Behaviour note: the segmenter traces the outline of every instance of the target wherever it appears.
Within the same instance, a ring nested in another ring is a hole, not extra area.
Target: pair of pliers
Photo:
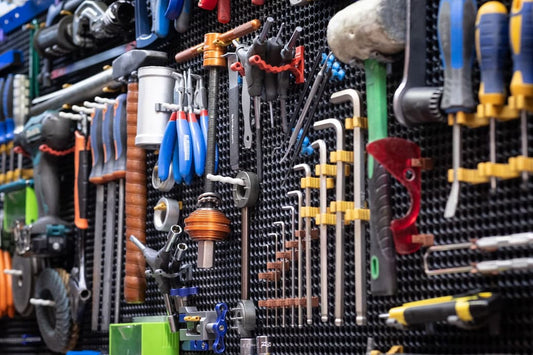
[[[204,118],[202,127],[198,120],[194,108],[194,101],[193,76],[190,69],[187,72],[186,86],[187,106],[187,120],[190,128],[194,167],[195,175],[202,176],[205,170],[205,165],[207,141],[207,118]]]

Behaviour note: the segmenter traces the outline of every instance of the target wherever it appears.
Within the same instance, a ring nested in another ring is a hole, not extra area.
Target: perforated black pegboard
[[[355,325],[355,301],[353,228],[347,225],[345,240],[345,325],[337,328],[333,323],[334,291],[334,227],[328,227],[328,284],[331,292],[328,298],[329,321],[322,324],[318,308],[314,309],[312,326],[292,327],[289,310],[286,328],[274,325],[274,311],[269,311],[268,319],[265,309],[258,308],[257,335],[268,335],[273,344],[272,352],[278,354],[360,354],[365,352],[368,337],[372,337],[378,349],[385,350],[395,344],[402,344],[409,353],[462,354],[501,353],[528,354],[533,352],[533,282],[528,272],[512,272],[490,277],[467,274],[429,277],[423,271],[421,252],[397,257],[398,279],[398,294],[393,297],[373,297],[368,284],[368,326]],[[451,167],[451,128],[443,124],[430,124],[407,129],[396,122],[392,113],[392,97],[401,79],[402,65],[397,63],[389,67],[388,84],[389,135],[409,139],[420,145],[424,157],[433,157],[435,168],[423,175],[422,207],[418,221],[420,233],[433,233],[437,244],[467,241],[471,238],[528,231],[533,221],[533,183],[529,183],[528,189],[522,189],[518,179],[499,182],[496,194],[490,194],[487,184],[462,187],[459,208],[454,219],[446,220],[443,214],[450,187],[446,179],[447,170]],[[250,213],[251,300],[266,299],[266,283],[258,279],[258,273],[266,271],[266,261],[274,261],[273,240],[266,234],[281,231],[271,223],[282,220],[290,231],[290,214],[281,207],[296,204],[296,199],[287,197],[287,191],[299,189],[299,179],[302,175],[279,163],[282,156],[283,135],[278,121],[276,127],[270,127],[268,105],[262,104],[264,175],[259,203]],[[178,35],[156,49],[168,51],[170,61],[174,54],[201,41],[205,32],[223,32],[254,17],[262,20],[271,15],[278,26],[284,22],[286,27],[282,36],[285,42],[296,25],[302,26],[304,30],[300,43],[305,44],[306,76],[314,58],[326,44],[325,35],[329,18],[350,2],[317,0],[307,7],[291,7],[287,0],[272,0],[259,7],[253,6],[247,1],[233,1],[232,22],[228,25],[217,24],[216,13],[194,8],[191,20],[191,28],[185,35]],[[386,327],[377,315],[387,312],[389,308],[409,301],[465,292],[475,288],[501,293],[504,303],[500,335],[491,337],[486,329],[467,331],[444,325],[437,325],[433,336],[420,329],[402,331]],[[214,267],[208,270],[194,269],[194,283],[201,289],[192,302],[201,310],[212,310],[217,302],[225,302],[233,308],[240,298],[240,244],[241,222],[240,211],[234,207],[229,185],[216,184],[222,200],[221,209],[231,221],[231,233],[227,241],[217,244]],[[363,114],[366,110],[365,77],[363,70],[346,67],[346,78],[341,83],[329,83],[313,120],[351,117],[352,108],[348,104],[332,105],[327,101],[331,93],[347,88],[354,88],[362,94]],[[426,84],[434,86],[443,85],[436,33],[438,0],[430,0],[427,7],[427,23]],[[218,146],[220,151],[219,174],[235,176],[229,165],[228,76],[221,74],[218,108]],[[488,128],[469,129],[463,128],[463,166],[473,168],[479,162],[488,160]],[[454,251],[434,260],[435,266],[448,267],[485,259],[524,257],[531,255],[533,248],[511,248],[487,256],[468,251]],[[121,304],[121,321],[128,321],[135,316],[164,314],[163,300],[154,282],[149,280],[145,303],[140,305]],[[519,125],[517,121],[497,124],[498,160],[503,161],[519,154]],[[182,216],[188,216],[195,208],[197,198],[203,191],[203,179],[196,178],[190,186],[178,186],[164,196],[183,201]],[[78,344],[79,349],[99,349],[106,352],[108,339],[105,333],[90,331],[90,306],[88,308]],[[154,205],[163,194],[151,187],[148,179],[147,244],[156,249],[163,245],[166,235],[155,230],[152,222]],[[393,213],[397,218],[408,210],[409,198],[402,186],[394,181],[392,192]],[[317,240],[312,247],[313,296],[319,296],[319,248]],[[1,320],[2,328],[14,333],[19,329],[35,329],[34,320]],[[334,131],[310,131],[309,140],[324,139],[330,151],[335,147]],[[241,169],[255,171],[256,166],[254,150],[241,149]],[[182,64],[170,64],[178,70],[191,69],[207,78],[207,72],[201,68],[201,57]],[[231,329],[226,336],[226,353],[239,354],[239,337]],[[88,282],[92,283],[93,233],[92,227],[88,234],[87,256]],[[289,90],[288,111],[292,113],[302,86],[293,85]],[[196,260],[197,244],[185,238],[188,248],[186,261],[192,263]],[[318,162],[318,154],[297,160],[313,167]],[[151,175],[157,156],[149,153],[147,176]],[[3,348],[2,353],[21,353],[29,349],[24,347]],[[347,178],[347,199],[353,198],[352,179]],[[0,51],[24,40],[16,38],[1,45]],[[352,133],[346,132],[347,151],[352,149]],[[318,206],[318,191],[313,191],[313,205]],[[474,88],[479,84],[479,74],[475,69]],[[329,192],[328,199],[333,201],[335,193]],[[249,42],[253,36],[246,36],[242,41]],[[88,210],[94,212],[94,199]],[[532,132],[531,121],[527,131]]]

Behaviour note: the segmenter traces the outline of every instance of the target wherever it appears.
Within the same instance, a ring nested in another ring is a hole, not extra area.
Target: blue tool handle
[[[533,96],[533,63],[531,59],[533,56],[533,0],[522,0],[520,1],[514,0],[511,7],[510,30],[510,43],[512,52],[513,66],[513,76],[510,87],[512,95],[523,95],[527,97]]]
[[[150,0],[151,11],[152,15],[152,26],[151,28],[152,32],[156,34],[159,38],[164,38],[168,36],[169,30],[169,20],[165,16],[165,12],[168,6],[168,0]]]
[[[121,94],[116,98],[116,102],[114,108],[114,113],[113,136],[115,148],[115,169],[114,173],[115,177],[120,179],[125,178],[126,172],[126,162],[127,132],[127,123],[126,104],[127,94]]]
[[[195,172],[197,176],[202,176],[204,172],[205,168],[206,149],[206,145],[200,124],[197,119],[195,114],[191,111],[188,115],[188,120],[192,139],[193,157]]]
[[[10,142],[13,141],[14,137],[14,121],[12,117],[6,117],[5,122],[5,136],[6,142]]]
[[[148,14],[148,3],[144,0],[135,0],[134,12],[135,18],[136,48],[143,48],[148,46],[154,42],[158,38],[156,34],[152,33],[151,29],[150,20]]]
[[[95,112],[92,117],[91,123],[90,136],[90,140],[92,156],[92,167],[91,172],[89,177],[89,181],[94,184],[99,184],[103,183],[102,177],[103,171],[103,150],[102,127],[102,109],[95,109]]]
[[[175,28],[178,33],[183,33],[187,31],[189,27],[190,22],[191,4],[191,0],[184,0],[182,11],[178,18],[176,19],[174,24]]]
[[[176,145],[177,132],[176,123],[176,113],[174,112],[171,116],[166,128],[160,147],[159,151],[158,164],[158,176],[161,181],[167,180],[169,176],[170,166],[173,159],[174,148]]]
[[[0,121],[4,121],[5,120],[3,106],[3,96],[5,80],[4,78],[0,78]]]
[[[182,11],[184,0],[170,0],[167,9],[165,13],[165,17],[169,20],[173,20],[177,19],[180,15]]]
[[[13,74],[9,74],[6,79],[4,84],[3,91],[3,95],[2,99],[3,103],[2,108],[3,106],[3,114],[5,119],[12,118],[13,116],[13,96],[14,76]]]
[[[204,142],[207,146],[208,129],[208,125],[209,119],[208,111],[205,109],[204,109],[200,111],[200,124],[204,140]]]
[[[177,132],[177,139],[179,147],[178,156],[179,166],[179,170],[180,176],[184,179],[186,183],[190,183],[192,179],[192,142],[190,129],[189,124],[187,120],[185,112],[179,111],[177,114],[176,124]]]
[[[479,92],[479,101],[484,104],[505,105],[505,98],[504,70],[509,50],[508,22],[507,9],[501,2],[495,1],[491,1],[481,6],[478,12],[476,20],[476,52],[481,74],[481,82]]]
[[[103,117],[102,133],[103,141],[104,164],[103,171],[103,176],[106,181],[110,181],[113,180],[113,174],[115,161],[114,159],[115,155],[114,146],[113,134],[114,114],[114,106],[111,104],[106,104]]]
[[[1,121],[0,122],[0,145],[3,145],[7,143],[6,134],[6,126],[5,122]]]
[[[473,112],[476,107],[473,95],[471,76],[471,72],[473,56],[476,9],[476,4],[475,0],[441,0],[439,7],[438,18],[438,34],[439,44],[444,71],[444,86],[441,107],[446,113],[467,112]]]
[[[181,174],[180,176],[179,167],[179,143],[176,139],[176,143],[173,148],[173,153],[172,164],[173,170],[172,168],[174,180],[176,184],[180,184],[183,180]]]

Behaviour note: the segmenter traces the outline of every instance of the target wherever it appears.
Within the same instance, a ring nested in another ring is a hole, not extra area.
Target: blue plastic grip
[[[176,146],[177,131],[176,126],[176,113],[172,113],[171,117],[167,124],[165,131],[160,147],[159,151],[158,164],[158,176],[161,181],[167,180],[169,176],[170,165],[173,160],[174,147]]]
[[[479,41],[478,54],[478,59],[481,71],[481,80],[483,84],[485,94],[490,94],[494,93],[503,95],[505,93],[504,80],[504,71],[506,59],[509,51],[508,22],[508,18],[506,13],[489,13],[480,15],[477,27]]]
[[[179,111],[177,114],[176,124],[177,132],[177,137],[179,149],[178,151],[179,169],[179,174],[185,181],[188,185],[192,180],[192,147],[191,134],[188,121],[187,121],[185,112]]]
[[[9,103],[9,101],[10,95],[12,99],[13,91],[13,82],[14,78],[13,74],[9,74],[5,80],[3,93],[2,102],[3,111],[4,117],[5,119],[10,118],[9,107],[12,107],[12,103]]]
[[[184,0],[170,0],[167,9],[165,13],[165,17],[170,20],[174,20],[178,18],[182,10],[183,6]]]
[[[5,136],[6,142],[9,142],[13,140],[14,138],[14,121],[12,117],[6,117],[5,122]]]
[[[189,126],[192,138],[193,157],[195,172],[197,176],[202,176],[204,172],[205,168],[206,149],[206,145],[202,131],[199,123],[194,113],[190,112],[188,115]]]
[[[135,0],[134,12],[135,18],[136,48],[143,48],[148,46],[157,40],[157,35],[151,32],[150,20],[148,16],[148,6],[146,0]]]
[[[520,1],[514,0],[511,9],[510,31],[513,65],[513,70],[515,73],[520,72],[522,80],[520,84],[526,84],[525,88],[521,88],[526,91],[519,94],[530,96],[532,91],[527,85],[533,84],[533,63],[531,59],[533,56],[533,1],[529,0],[524,0]],[[511,86],[511,91],[513,91],[513,82]]]
[[[150,0],[150,4],[152,12],[152,32],[156,34],[160,38],[164,38],[168,36],[170,24],[169,20],[165,16],[165,12],[168,6],[168,0]]]

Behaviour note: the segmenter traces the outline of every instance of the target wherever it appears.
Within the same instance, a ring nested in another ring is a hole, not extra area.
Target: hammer
[[[405,44],[406,20],[405,0],[361,0],[348,6],[336,14],[328,23],[327,38],[330,49],[339,60],[352,65],[359,65],[364,61],[366,76],[368,131],[368,142],[387,137],[387,114],[386,71],[384,63],[393,61],[397,53],[401,52]],[[371,290],[374,295],[393,295],[396,291],[396,278],[395,257],[392,234],[390,228],[391,217],[390,192],[390,177],[384,168],[369,157],[367,174],[369,179],[368,185],[370,212],[371,256]]]

